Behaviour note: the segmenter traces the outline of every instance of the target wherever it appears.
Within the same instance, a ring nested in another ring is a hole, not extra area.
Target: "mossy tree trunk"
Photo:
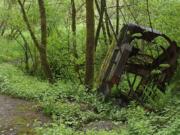
[[[86,0],[86,27],[87,31],[86,40],[86,69],[85,74],[86,72],[85,77],[85,84],[88,89],[92,89],[93,88],[94,72],[94,66],[95,44],[95,27],[94,10],[94,0]]]

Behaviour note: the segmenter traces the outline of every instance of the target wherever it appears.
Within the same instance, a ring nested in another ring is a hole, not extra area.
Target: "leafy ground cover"
[[[53,123],[47,125],[42,127],[37,125],[36,130],[38,134],[50,135],[55,134],[55,135],[84,134],[92,135],[99,134],[108,134],[112,135],[121,134],[123,135],[128,134],[132,135],[136,134],[141,135],[153,134],[162,135],[166,134],[169,135],[175,135],[180,133],[180,101],[178,100],[179,96],[177,90],[175,95],[171,95],[168,93],[169,100],[165,104],[163,108],[159,109],[158,108],[155,112],[151,112],[133,103],[126,107],[122,107],[118,106],[111,102],[107,102],[105,103],[100,100],[95,93],[86,93],[84,87],[79,85],[68,82],[58,82],[54,85],[50,85],[46,82],[38,79],[34,77],[29,76],[24,73],[16,67],[10,64],[2,63],[0,66],[0,93],[10,95],[12,96],[35,101],[42,107],[44,113],[48,115],[53,118]]]

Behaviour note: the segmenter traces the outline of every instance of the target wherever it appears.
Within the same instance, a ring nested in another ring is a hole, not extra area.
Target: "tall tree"
[[[38,0],[39,8],[41,27],[41,43],[39,44],[40,48],[39,53],[40,51],[40,58],[42,67],[46,76],[50,83],[51,82],[52,84],[53,80],[53,76],[48,62],[47,53],[47,28],[46,13],[44,2],[44,0]]]
[[[86,36],[86,69],[85,80],[85,84],[88,89],[92,89],[93,88],[94,72],[94,66],[95,44],[95,27],[94,10],[94,0],[86,0],[86,31],[87,29]]]
[[[38,0],[39,9],[40,17],[41,33],[41,41],[39,42],[32,29],[28,18],[24,7],[24,3],[21,2],[21,0],[18,0],[18,2],[20,6],[22,13],[24,21],[30,34],[35,46],[36,46],[38,50],[40,55],[41,65],[43,70],[46,77],[50,83],[53,83],[53,77],[52,72],[49,65],[47,55],[47,27],[46,16],[46,12],[45,7],[44,0]]]
[[[118,36],[119,32],[119,24],[120,20],[119,15],[120,15],[119,10],[120,6],[119,8],[119,0],[116,0],[116,36]]]
[[[97,46],[99,37],[101,29],[103,26],[104,25],[103,22],[105,10],[105,0],[101,0],[100,7],[97,0],[95,0],[95,2],[97,9],[99,13],[99,20],[96,32],[95,39],[95,49]]]
[[[80,69],[79,64],[77,64],[76,60],[77,60],[79,56],[78,55],[77,49],[76,34],[76,26],[77,12],[75,1],[76,0],[71,0],[71,14],[72,24],[71,22],[72,36],[73,40],[72,41],[72,48],[73,46],[72,52],[75,59],[74,61],[73,59],[74,64],[74,68],[76,73],[77,73],[78,78],[81,84],[82,83],[83,85],[83,80],[81,78]]]
[[[73,46],[73,53],[75,58],[78,58],[78,56],[76,48],[76,9],[75,0],[71,0],[71,10],[72,22],[71,29],[72,27],[73,39],[73,44],[72,42]]]

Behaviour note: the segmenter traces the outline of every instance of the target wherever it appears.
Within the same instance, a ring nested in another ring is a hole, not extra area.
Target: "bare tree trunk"
[[[44,0],[38,0],[39,7],[41,27],[41,44],[39,45],[40,47],[40,58],[42,67],[46,76],[50,83],[53,83],[53,76],[48,62],[47,53],[47,27],[46,16],[46,12],[44,2]]]
[[[25,10],[23,3],[22,4],[21,0],[18,0],[19,5],[20,5],[23,18],[24,21],[30,34],[35,46],[39,49],[39,45],[38,41],[35,36],[35,34],[34,34],[30,24],[27,16]]]
[[[28,46],[25,42],[24,44],[25,52],[24,50],[25,59],[25,66],[26,72],[29,72],[29,68],[30,70],[29,65],[29,59],[28,50]]]
[[[31,73],[34,74],[35,74],[39,66],[39,59],[38,50],[34,45],[33,52],[34,56],[33,59],[34,57],[34,62]]]
[[[110,31],[110,27],[109,24],[110,26],[109,21],[108,15],[107,11],[108,13],[107,9],[107,5],[106,0],[104,4],[105,4],[105,24],[107,32],[107,33],[109,40],[109,44],[113,43],[112,42],[112,36]]]
[[[105,11],[105,0],[101,0],[101,8],[99,5],[97,0],[95,0],[96,6],[100,16],[99,21],[96,32],[95,41],[95,47],[97,47],[99,37],[101,29],[103,24],[103,20]]]
[[[86,27],[87,31],[86,40],[86,69],[85,80],[85,84],[88,89],[92,89],[93,88],[94,72],[94,61],[95,45],[95,28],[94,11],[94,0],[86,0]]]
[[[72,6],[71,10],[73,11],[71,11],[72,17],[72,26],[71,24],[73,35],[73,53],[75,58],[78,58],[78,56],[76,48],[76,10],[75,1],[73,0],[71,0],[71,4]]]
[[[43,47],[40,51],[40,55],[41,65],[44,72],[47,78],[50,83],[54,83],[54,82],[51,70],[47,59],[49,59],[47,57],[47,53],[45,49]]]
[[[119,32],[119,20],[120,22],[119,13],[120,15],[119,10],[119,0],[116,0],[116,36],[118,36]]]
[[[72,45],[73,43],[73,50],[72,51],[74,52],[72,52],[75,59],[78,59],[79,56],[78,55],[77,49],[76,34],[76,13],[77,13],[76,9],[75,0],[71,0],[71,10],[72,22],[71,26],[73,35],[72,39],[73,37]],[[83,80],[81,79],[80,68],[78,64],[77,65],[76,61],[74,61],[74,67],[75,71],[77,74],[79,80],[81,84],[83,84]]]

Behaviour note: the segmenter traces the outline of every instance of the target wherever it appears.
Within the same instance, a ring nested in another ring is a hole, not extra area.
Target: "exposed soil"
[[[35,103],[26,101],[19,99],[14,98],[6,96],[0,95],[0,135],[34,135],[36,134],[34,130],[34,122],[39,121],[37,122],[46,123],[50,122],[50,118],[49,118],[46,116],[40,111]]]

